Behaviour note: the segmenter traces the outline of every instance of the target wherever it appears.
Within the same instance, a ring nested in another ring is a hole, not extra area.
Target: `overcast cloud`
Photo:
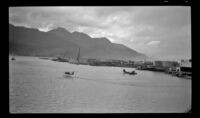
[[[143,6],[131,7],[125,6],[127,7],[9,7],[9,23],[13,24],[17,26],[24,26],[29,27],[36,28],[42,31],[48,31],[55,28],[60,27],[65,28],[70,31],[78,31],[83,32],[88,34],[92,37],[107,37],[111,41],[117,43],[121,43],[135,50],[150,56],[157,58],[163,58],[170,59],[191,58],[191,14],[190,7],[180,6],[159,6],[151,7]]]

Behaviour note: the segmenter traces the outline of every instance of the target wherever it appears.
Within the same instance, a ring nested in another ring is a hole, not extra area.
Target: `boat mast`
[[[63,53],[63,58],[65,58],[67,54],[67,51],[65,51],[64,55]]]
[[[13,48],[11,54],[11,60],[15,60],[14,55],[14,37],[13,40]]]
[[[80,47],[79,49],[77,59],[77,60],[79,64],[80,52]]]

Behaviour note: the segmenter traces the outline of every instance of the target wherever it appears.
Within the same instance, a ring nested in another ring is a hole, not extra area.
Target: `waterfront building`
[[[149,68],[153,67],[153,62],[149,61],[145,61],[144,64],[145,68]]]
[[[154,64],[156,70],[161,71],[167,71],[176,70],[177,67],[179,67],[179,63],[175,61],[155,61]]]
[[[166,71],[167,69],[167,68],[163,66],[163,61],[154,61],[154,65],[156,70],[161,71]]]
[[[192,61],[190,60],[181,60],[180,66],[180,70],[182,74],[184,74],[191,75],[192,73]]]
[[[144,61],[135,61],[134,65],[136,66],[134,67],[141,66],[144,64]]]
[[[135,63],[135,61],[128,61],[129,68],[130,67],[134,67]]]
[[[87,59],[87,60],[89,64],[93,64],[97,62],[99,62],[99,60],[95,59]]]
[[[71,58],[69,59],[69,63],[75,64],[78,63],[77,59]]]
[[[109,62],[114,66],[122,66],[124,63],[124,61],[120,60],[109,60],[111,61],[107,61]]]
[[[154,68],[154,66],[153,62],[149,61],[139,61],[135,62],[134,66],[138,69],[145,70],[150,70]]]
[[[79,63],[82,64],[86,65],[89,64],[88,59],[84,58],[79,58]]]

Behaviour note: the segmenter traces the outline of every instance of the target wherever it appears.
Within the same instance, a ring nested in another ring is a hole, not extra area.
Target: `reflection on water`
[[[114,113],[118,112],[123,113],[145,113],[154,112],[158,113],[179,112],[183,112],[191,106],[191,80],[182,79],[162,73],[136,70],[138,74],[136,75],[125,75],[121,72],[124,68],[116,67],[99,67],[84,65],[74,65],[66,63],[50,61],[51,60],[44,60],[34,57],[16,57],[17,61],[10,61],[9,64],[10,109],[11,113],[77,113],[87,112],[92,113],[98,112],[103,113],[105,112]],[[75,77],[64,77],[63,75],[65,71],[75,71]],[[133,70],[130,68],[125,68],[128,71]]]

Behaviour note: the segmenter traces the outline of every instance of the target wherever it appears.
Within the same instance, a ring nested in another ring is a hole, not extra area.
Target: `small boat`
[[[129,72],[124,69],[123,72],[124,74],[135,75],[137,74],[135,71]]]
[[[65,72],[66,75],[74,75],[74,70],[73,72],[69,73],[71,72]]]
[[[13,56],[11,59],[12,60],[16,60]]]

